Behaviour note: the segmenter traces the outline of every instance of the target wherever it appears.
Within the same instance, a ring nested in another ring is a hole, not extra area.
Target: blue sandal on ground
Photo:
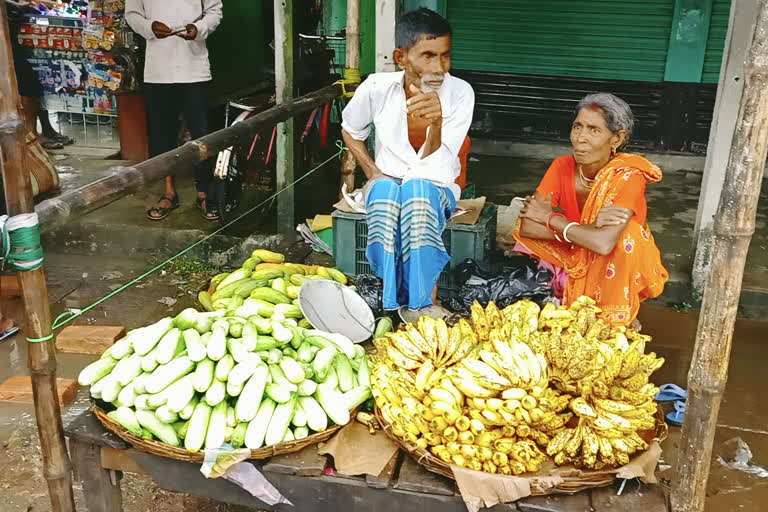
[[[687,398],[687,391],[674,383],[660,385],[659,391],[655,397],[658,402],[669,401],[678,401],[680,400],[685,401]]]
[[[686,409],[686,402],[679,400],[674,402],[674,406],[675,410],[667,413],[666,418],[667,422],[672,425],[677,426],[681,426],[684,420],[684,416]]]

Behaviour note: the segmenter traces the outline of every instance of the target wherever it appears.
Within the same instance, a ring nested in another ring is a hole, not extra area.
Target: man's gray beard
[[[438,90],[440,86],[435,87],[427,82],[438,82],[442,83],[444,79],[444,75],[430,74],[426,74],[421,77],[421,83],[420,88],[423,93],[427,93],[432,92]]]

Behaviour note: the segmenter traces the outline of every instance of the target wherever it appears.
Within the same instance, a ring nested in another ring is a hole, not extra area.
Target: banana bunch
[[[376,340],[379,352],[384,352],[389,361],[403,369],[416,370],[426,364],[433,368],[449,366],[465,358],[477,343],[477,337],[469,323],[463,319],[453,326],[449,328],[444,320],[423,316],[418,321],[416,326],[409,323],[401,330],[386,333],[385,338]]]
[[[535,472],[539,470],[542,462],[546,460],[546,456],[533,441],[527,440],[516,441],[508,438],[500,437],[492,441],[490,446],[466,444],[462,444],[458,442],[449,442],[431,447],[432,453],[447,463],[476,470],[507,475],[518,475],[528,472]]]
[[[647,449],[648,445],[635,431],[623,432],[612,429],[606,430],[598,429],[595,424],[582,418],[576,427],[565,429],[554,437],[547,447],[547,454],[553,457],[555,464],[559,465],[571,463],[578,467],[584,467],[592,469],[601,469],[605,467],[613,467],[627,464],[630,460],[630,456],[637,451]]]
[[[623,327],[612,327],[598,318],[600,311],[593,300],[583,296],[567,308],[547,304],[543,309],[528,300],[520,301],[501,310],[491,301],[484,309],[477,301],[471,307],[469,321],[462,319],[453,326],[426,316],[396,332],[390,332],[373,341],[377,349],[376,364],[371,376],[373,395],[385,421],[391,425],[393,433],[408,443],[429,450],[447,463],[492,473],[515,474],[538,470],[546,456],[539,447],[544,448],[557,464],[572,463],[580,467],[597,468],[626,463],[634,452],[648,447],[637,432],[655,427],[656,387],[647,378],[664,363],[653,352],[645,354],[645,347],[650,338]]]

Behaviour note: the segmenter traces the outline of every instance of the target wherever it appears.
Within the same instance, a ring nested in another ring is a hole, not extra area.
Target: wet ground
[[[143,212],[159,196],[160,187],[154,186],[113,203],[44,237],[51,306],[54,316],[66,306],[85,305],[111,291],[220,226],[203,220],[193,204],[194,190],[189,179],[178,182],[183,205],[160,224],[146,219]],[[729,380],[718,423],[715,450],[733,436],[740,436],[751,447],[756,465],[768,466],[768,413],[762,408],[761,393],[768,356],[761,345],[768,322],[742,319],[737,324]],[[172,265],[98,307],[77,322],[132,327],[145,324],[192,304],[194,294],[215,266],[237,259],[239,252],[222,255],[217,248],[194,255],[197,261]],[[16,406],[0,403],[0,501],[3,512],[49,511],[49,507],[41,470],[32,406]],[[664,182],[648,188],[649,219],[665,261],[674,278],[685,284],[701,170],[667,167]],[[644,329],[656,339],[651,348],[668,360],[655,379],[658,383],[676,382],[684,387],[695,335],[696,314],[660,307],[661,302],[645,305],[640,316]],[[473,155],[470,165],[470,182],[477,183],[478,193],[501,205],[534,189],[549,162],[549,157],[516,158]],[[714,461],[708,488],[708,511],[757,510],[768,495],[768,481],[725,467]],[[161,491],[144,477],[128,475],[122,484],[126,512],[168,512],[172,510],[231,511],[235,509]],[[296,219],[302,219],[330,211],[338,188],[338,173],[329,166],[303,181],[296,189]],[[89,153],[73,151],[57,160],[57,164],[69,167],[62,170],[63,188],[80,186],[108,173],[108,167],[125,162],[103,160],[111,150],[107,148]],[[745,288],[767,291],[768,203],[765,186],[745,275]],[[224,232],[223,245],[248,237],[273,243],[274,220],[269,203]],[[26,343],[20,335],[0,343],[0,381],[14,374],[26,374]],[[675,480],[674,467],[679,429],[671,426],[660,475],[665,485]],[[59,353],[59,376],[74,378],[91,357]],[[248,186],[241,212],[269,197],[270,193],[266,187]],[[1,312],[17,320],[22,317],[18,302],[4,300],[0,305]],[[83,392],[76,403],[63,411],[66,420],[87,404]]]

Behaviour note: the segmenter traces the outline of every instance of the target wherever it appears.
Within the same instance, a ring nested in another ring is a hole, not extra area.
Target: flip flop
[[[658,402],[667,401],[676,401],[680,400],[685,401],[687,398],[687,391],[674,383],[660,385],[659,391],[655,397]]]
[[[44,149],[49,150],[56,150],[63,149],[64,145],[60,142],[58,142],[54,140],[47,140],[49,141],[41,142],[41,145]]]
[[[171,211],[179,207],[179,200],[178,195],[174,195],[174,197],[170,198],[163,194],[158,201],[158,203],[163,200],[167,200],[171,203],[170,207],[155,206],[147,210],[146,215],[151,220],[158,221],[163,219],[167,217]],[[153,212],[159,214],[159,216],[152,216]]]
[[[686,410],[686,401],[679,400],[674,402],[674,406],[675,410],[667,413],[666,418],[667,423],[676,426],[681,426],[684,420],[684,414]]]
[[[52,137],[48,137],[54,141],[62,144],[66,146],[67,145],[71,145],[75,142],[73,138],[62,134],[57,134]]]
[[[220,215],[219,215],[217,207],[207,207],[202,209],[202,217],[206,220],[212,221],[216,221],[220,219]]]

